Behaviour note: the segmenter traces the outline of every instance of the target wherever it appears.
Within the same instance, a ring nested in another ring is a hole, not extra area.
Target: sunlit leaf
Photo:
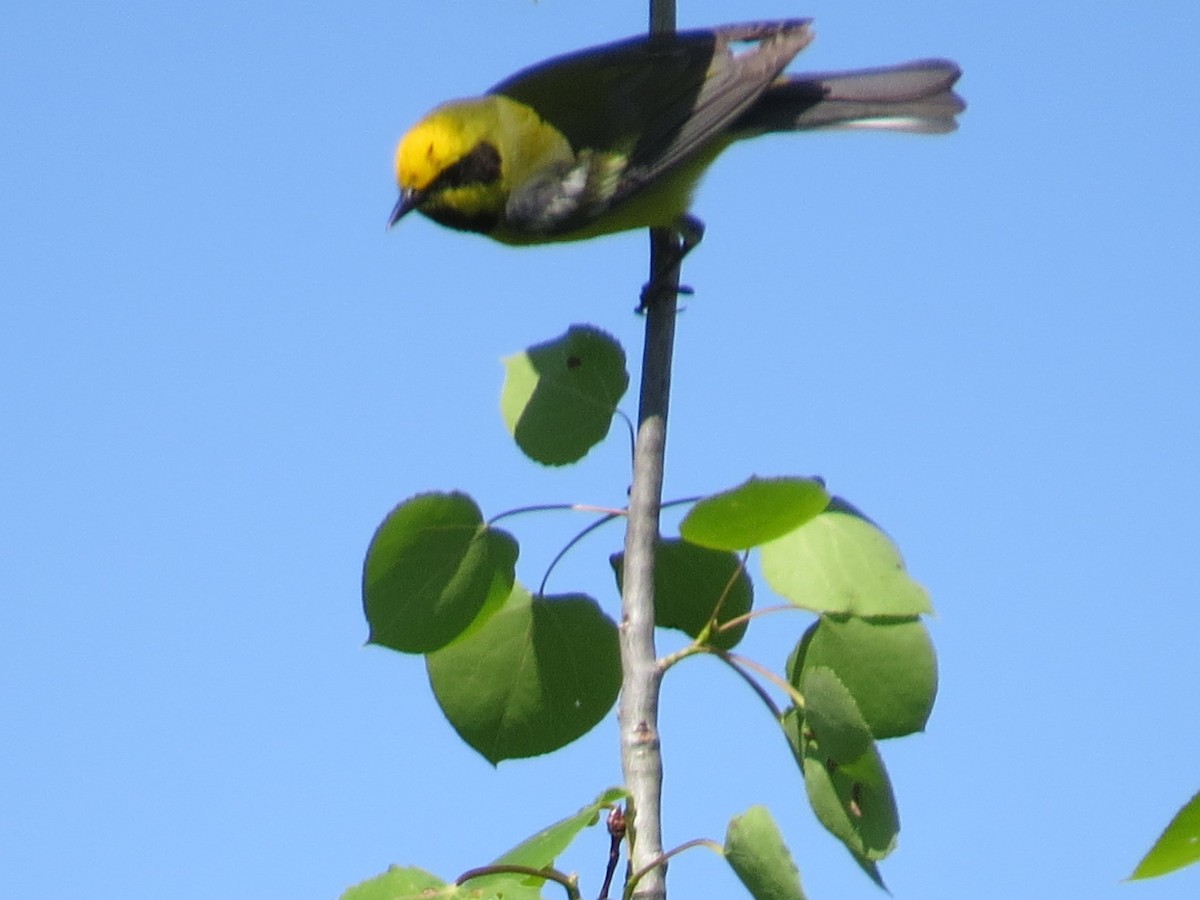
[[[459,889],[418,868],[393,866],[385,872],[346,890],[341,896],[341,900],[455,900],[464,896]]]
[[[759,545],[789,533],[821,512],[830,500],[821,480],[795,477],[765,478],[752,477],[737,488],[699,500],[680,523],[680,534],[686,541],[717,550],[742,550]]]
[[[827,511],[787,534],[761,547],[761,564],[764,577],[774,590],[797,606],[815,611],[869,617],[908,617],[932,611],[927,592],[907,574],[898,550],[886,534],[863,517],[842,511]]]
[[[427,656],[427,669],[434,693],[445,715],[465,742],[490,761],[532,756],[556,750],[586,733],[605,716],[615,701],[620,684],[620,665],[616,626],[592,599],[580,595],[534,598],[517,584],[502,608],[449,646]]]
[[[753,806],[742,815],[733,817],[728,826],[724,849],[727,861],[755,900],[805,900],[797,868],[769,811],[764,806]]]
[[[563,853],[583,829],[595,825],[605,810],[612,807],[629,795],[622,788],[610,788],[585,807],[525,840],[493,861],[490,865],[517,865],[538,869],[553,865],[558,856]],[[529,876],[517,876],[510,874],[496,874],[472,879],[464,885],[480,892],[480,896],[502,896],[506,900],[515,896],[512,892],[514,886],[523,891],[533,890],[536,897],[545,879]]]
[[[1200,861],[1200,791],[1181,808],[1131,875],[1130,879],[1142,879],[1160,876]]]
[[[624,352],[617,341],[598,328],[576,325],[561,337],[529,348],[504,360],[506,376],[501,398],[501,410],[506,426],[523,452],[536,461],[549,465],[562,465],[577,461],[607,435],[618,403],[628,387],[629,376],[626,370]]]
[[[449,884],[420,869],[393,866],[381,875],[353,887],[343,893],[341,900],[483,900],[487,898],[502,898],[506,900],[538,900],[545,878],[513,873],[493,873],[467,879],[461,886]],[[623,788],[610,788],[585,807],[532,836],[493,861],[490,865],[518,865],[535,869],[542,869],[553,865],[557,857],[565,850],[584,828],[594,825],[603,811],[614,806],[629,795]]]

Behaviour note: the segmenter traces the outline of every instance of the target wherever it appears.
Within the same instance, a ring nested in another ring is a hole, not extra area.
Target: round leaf
[[[923,730],[932,709],[937,689],[937,672],[933,646],[924,624],[917,618],[898,620],[833,619],[827,616],[821,618],[804,640],[803,651],[789,663],[788,678],[799,688],[806,671],[814,667],[824,667],[833,671],[850,693],[876,739],[892,738]]]
[[[718,550],[744,550],[787,534],[819,514],[828,505],[829,497],[820,480],[794,477],[768,478],[752,477],[740,486],[697,502],[681,522],[680,533],[683,538],[692,543]]]
[[[764,578],[776,592],[798,606],[815,611],[869,617],[908,617],[932,611],[927,591],[907,574],[898,550],[886,534],[866,519],[848,512],[827,511],[787,534],[761,547],[761,564]]]
[[[535,346],[505,359],[506,376],[501,398],[501,412],[507,428],[525,454],[536,461],[549,465],[563,465],[580,459],[607,435],[617,404],[627,389],[629,380],[623,348],[611,336],[591,326],[572,326],[564,336]]]
[[[455,642],[427,656],[427,669],[433,691],[446,717],[465,742],[494,764],[504,759],[528,757],[556,750],[586,733],[606,715],[616,699],[620,684],[620,661],[616,626],[591,598],[578,595],[534,599],[518,584],[500,609]]]
[[[368,642],[405,652],[426,653],[446,645],[464,631],[480,612],[497,579],[512,584],[517,553],[516,542],[505,532],[486,528],[477,505],[463,493],[430,493],[416,496],[397,506],[378,528],[370,544],[364,564],[363,585],[364,608],[370,631]]]

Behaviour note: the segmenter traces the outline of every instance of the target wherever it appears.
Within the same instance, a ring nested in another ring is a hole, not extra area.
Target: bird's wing
[[[785,20],[636,38],[552,59],[518,73],[492,88],[489,93],[501,94],[528,105],[563,133],[576,151],[590,150],[621,155],[626,161],[618,186],[607,199],[609,204],[619,202],[708,145],[754,104],[790,61],[812,38],[808,20]]]

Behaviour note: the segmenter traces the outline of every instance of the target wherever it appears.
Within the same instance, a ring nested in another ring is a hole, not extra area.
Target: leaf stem
[[[567,511],[596,512],[618,516],[625,514],[625,510],[591,504],[569,503],[558,503],[534,504],[503,511],[488,519],[486,524],[490,526],[506,518],[529,513],[553,511]]]
[[[721,632],[738,626],[760,616],[785,612],[798,612],[799,608],[791,604],[780,604],[757,610],[753,610],[719,624],[715,630]]]
[[[649,868],[637,871],[631,876],[623,897],[628,898],[634,897],[632,893],[638,883],[652,868],[660,866],[670,858],[687,850],[699,847],[707,847],[724,858],[725,853],[724,848],[715,841],[705,838],[698,838],[686,842],[672,849],[661,854],[654,860]]]
[[[582,900],[577,877],[571,876],[552,868],[537,868],[513,864],[494,864],[471,869],[461,874],[455,882],[456,886],[460,886],[469,880],[493,874],[518,874],[541,878],[558,883],[566,889],[569,900]]]
[[[616,518],[625,515],[624,511],[609,511],[606,515],[582,529],[558,552],[548,566],[538,589],[538,596],[544,596],[545,588],[549,578],[554,569],[570,550],[589,534]]]
[[[799,709],[804,709],[805,703],[803,695],[787,680],[754,660],[724,651],[711,648],[706,648],[741,673],[740,667],[751,669],[781,689],[795,705]],[[775,704],[771,703],[772,710],[776,710]],[[776,718],[782,715],[776,711]]]

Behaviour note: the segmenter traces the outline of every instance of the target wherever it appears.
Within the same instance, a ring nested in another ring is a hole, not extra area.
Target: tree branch
[[[671,229],[651,229],[650,280],[641,305],[646,319],[638,425],[634,448],[633,471],[626,536],[620,640],[623,681],[618,711],[623,775],[629,795],[630,871],[644,873],[633,890],[636,900],[666,900],[661,818],[662,762],[658,723],[658,706],[662,673],[657,664],[654,637],[654,553],[658,537],[679,275],[677,262],[664,276],[665,261],[679,258],[679,238]],[[674,0],[650,0],[650,33],[672,32],[675,26]]]
[[[654,556],[659,530],[667,415],[676,308],[675,295],[664,290],[649,298],[645,306],[646,332],[642,371],[640,407],[626,537],[620,639],[623,680],[619,708],[622,765],[626,787],[630,793],[630,865],[636,871],[651,865],[662,854],[661,813],[662,764],[657,722],[661,672],[657,665],[654,632]],[[645,875],[635,896],[647,900],[660,900],[666,896],[662,865]]]

